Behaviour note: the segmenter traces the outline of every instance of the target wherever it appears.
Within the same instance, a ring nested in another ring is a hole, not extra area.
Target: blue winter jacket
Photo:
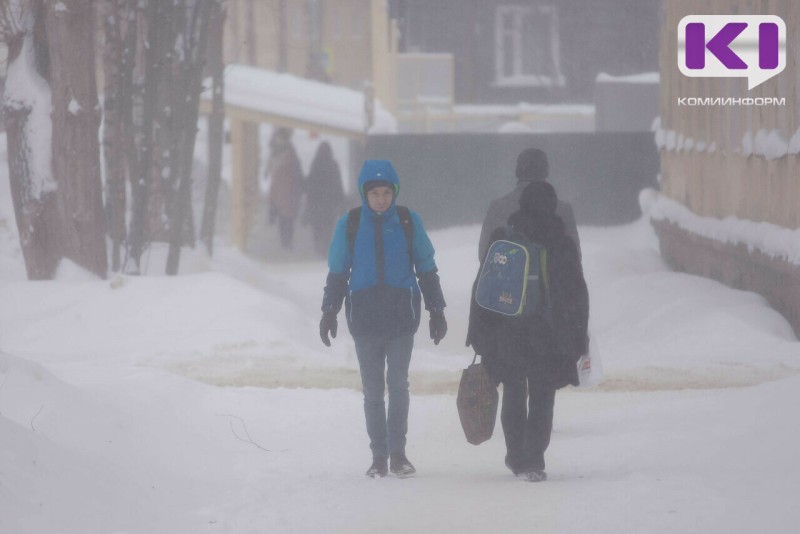
[[[337,222],[328,257],[329,272],[324,293],[322,311],[338,313],[344,300],[348,326],[353,336],[371,336],[394,337],[415,333],[420,323],[420,290],[424,296],[426,307],[430,312],[440,312],[445,307],[434,258],[434,249],[418,214],[410,212],[413,225],[412,262],[409,258],[409,249],[395,203],[399,189],[399,179],[391,163],[385,160],[369,160],[364,163],[359,176],[358,185],[362,200],[361,214],[351,257],[347,234],[348,213]],[[364,189],[366,183],[374,180],[386,181],[394,185],[395,193],[391,207],[384,213],[379,215],[368,206]]]

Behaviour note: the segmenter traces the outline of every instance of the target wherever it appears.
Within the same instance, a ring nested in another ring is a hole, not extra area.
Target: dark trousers
[[[532,371],[508,377],[503,381],[503,397],[501,418],[507,449],[506,462],[515,474],[527,471],[540,471],[545,469],[544,454],[550,442],[553,420],[555,389],[535,376]]]
[[[324,257],[327,256],[329,249],[332,236],[331,233],[331,228],[335,221],[331,221],[330,225],[322,226],[312,226],[313,239],[316,252]]]
[[[292,247],[292,243],[294,231],[294,217],[282,217],[278,216],[278,222],[279,234],[282,247],[285,249],[289,249]]]

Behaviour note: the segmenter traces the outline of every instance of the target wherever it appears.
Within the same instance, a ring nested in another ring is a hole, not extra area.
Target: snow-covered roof
[[[658,84],[660,80],[660,73],[656,72],[646,72],[648,73],[643,73],[625,76],[614,76],[604,73],[599,73],[596,78],[596,83],[621,83],[644,84]]]
[[[231,64],[225,68],[225,101],[227,114],[255,121],[320,131],[352,137],[365,136],[366,117],[364,93],[347,88],[239,64]],[[396,119],[375,99],[374,122],[368,133],[392,133],[397,131]],[[206,105],[211,98],[211,84],[207,83],[202,97]]]

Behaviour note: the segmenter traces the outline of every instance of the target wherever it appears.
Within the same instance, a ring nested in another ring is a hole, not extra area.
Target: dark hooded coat
[[[269,195],[270,208],[280,218],[293,220],[297,215],[303,192],[303,176],[300,161],[293,146],[287,141],[286,145],[280,147],[279,151],[275,156],[275,167],[271,173],[271,183]]]
[[[552,317],[548,320],[537,315],[522,317],[506,317],[476,305],[473,288],[467,344],[482,356],[497,382],[531,368],[538,378],[555,388],[578,384],[576,362],[588,349],[588,292],[575,242],[566,235],[563,222],[556,214],[557,197],[552,186],[546,182],[532,182],[523,192],[520,198],[520,209],[508,218],[508,230],[521,233],[532,242],[542,245],[547,249],[547,266]],[[506,237],[507,228],[496,228],[492,234],[492,241]]]
[[[523,190],[532,182],[526,181],[520,181],[514,190],[503,196],[491,201],[483,224],[478,248],[479,262],[483,260],[492,241],[491,236],[494,230],[505,225],[509,216],[519,209],[519,201]],[[571,238],[576,246],[580,258],[581,252],[580,243],[573,209],[570,204],[559,199],[557,204],[556,213],[564,223],[566,235]]]
[[[320,144],[313,160],[306,182],[306,193],[307,197],[305,221],[309,223],[315,233],[324,233],[328,238],[332,233],[332,229],[336,220],[344,209],[344,196],[339,166],[334,159],[330,144],[326,140]]]

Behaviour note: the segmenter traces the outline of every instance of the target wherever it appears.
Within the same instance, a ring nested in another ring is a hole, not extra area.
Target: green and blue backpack
[[[476,303],[483,308],[502,315],[515,317],[528,316],[537,314],[546,319],[550,317],[550,307],[549,284],[547,266],[547,250],[544,246],[532,242],[520,233],[506,227],[506,237],[495,241],[491,244],[482,266],[475,294]]]

